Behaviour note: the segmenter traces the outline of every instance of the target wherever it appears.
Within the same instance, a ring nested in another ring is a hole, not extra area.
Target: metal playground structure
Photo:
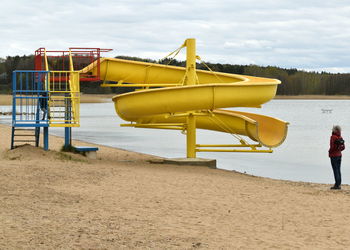
[[[80,126],[79,114],[80,98],[80,82],[102,81],[101,87],[134,87],[138,90],[114,96],[113,100],[117,114],[128,123],[121,125],[138,128],[173,129],[182,131],[186,134],[187,158],[196,158],[196,152],[246,152],[271,153],[273,147],[277,147],[286,139],[288,123],[272,117],[251,113],[235,111],[227,108],[242,107],[259,107],[270,100],[275,96],[279,80],[241,75],[213,72],[208,66],[208,70],[196,70],[197,60],[206,65],[196,54],[196,46],[195,39],[187,39],[179,48],[167,56],[173,58],[179,53],[181,49],[186,48],[186,67],[178,67],[166,65],[111,58],[101,58],[101,53],[110,51],[109,49],[89,48],[71,48],[66,51],[47,51],[43,48],[38,49],[35,54],[35,71],[13,71],[13,119],[11,148],[15,148],[15,143],[29,141],[21,139],[21,136],[32,136],[35,146],[39,145],[40,128],[43,128],[44,148],[48,150],[48,127],[65,127],[65,146],[71,145],[71,128]],[[197,128],[218,131],[231,134],[237,139],[237,144],[211,145],[196,144],[196,132]],[[22,134],[25,127],[33,129],[33,133],[28,135]],[[254,143],[247,142],[242,136],[250,138]]]
[[[99,68],[97,68],[97,75],[83,74],[73,69],[76,67],[83,67],[95,61],[99,62],[101,53],[110,51],[109,49],[91,48],[71,48],[67,51],[48,51],[44,48],[39,48],[35,53],[35,70],[22,70],[13,72],[13,80],[12,84],[13,94],[12,128],[11,149],[15,147],[16,143],[33,142],[38,147],[41,127],[43,129],[44,145],[44,149],[48,151],[48,127],[65,127],[65,147],[71,146],[71,127],[80,127],[80,82],[100,81]]]

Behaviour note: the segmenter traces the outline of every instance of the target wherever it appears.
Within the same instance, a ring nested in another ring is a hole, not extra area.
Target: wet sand
[[[195,248],[212,249],[345,249],[350,247],[350,187],[345,185],[341,191],[329,191],[329,185],[283,181],[245,175],[236,172],[199,167],[152,164],[148,161],[157,157],[107,147],[99,146],[98,159],[89,159],[83,156],[59,151],[63,143],[63,138],[50,136],[50,152],[27,145],[10,151],[10,127],[0,124],[0,201],[0,249],[190,249]],[[75,141],[74,145],[93,145],[87,143]]]

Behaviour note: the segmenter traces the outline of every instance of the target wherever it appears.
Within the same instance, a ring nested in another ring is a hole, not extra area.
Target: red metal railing
[[[35,51],[35,70],[46,70],[65,71],[70,70],[70,62],[69,58],[71,53],[73,65],[74,70],[80,70],[90,64],[96,61],[97,65],[97,75],[84,74],[80,74],[80,81],[100,81],[100,63],[101,53],[108,52],[113,49],[89,48],[85,48],[73,47],[68,50],[45,50],[45,48],[40,48]],[[49,69],[46,69],[45,64],[45,54],[46,56]]]

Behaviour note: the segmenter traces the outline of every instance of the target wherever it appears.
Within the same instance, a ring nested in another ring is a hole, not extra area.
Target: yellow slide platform
[[[106,82],[114,82],[114,86],[144,86],[141,90],[113,96],[116,111],[121,118],[127,121],[133,122],[133,126],[138,127],[165,128],[177,128],[186,124],[186,114],[191,111],[196,117],[196,128],[207,129],[246,136],[264,146],[270,148],[279,146],[286,139],[288,123],[275,118],[251,113],[227,110],[223,108],[242,107],[259,107],[270,100],[275,96],[280,80],[200,70],[196,70],[196,85],[185,85],[186,77],[186,68],[166,65],[110,58],[101,58],[100,63],[100,77]],[[81,72],[97,74],[97,62],[85,67]]]

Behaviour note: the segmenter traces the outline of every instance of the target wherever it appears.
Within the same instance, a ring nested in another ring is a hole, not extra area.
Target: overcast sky
[[[161,0],[45,0],[0,0],[0,56],[31,54],[39,47],[45,47],[49,50],[59,49],[63,50],[69,47],[98,47],[115,49],[104,56],[125,55],[156,59],[160,59],[181,45],[186,38],[197,38],[197,53],[203,60],[216,63],[271,65],[281,67],[334,72],[350,72],[350,1],[344,0],[333,1],[307,0],[217,0],[213,1]]]

